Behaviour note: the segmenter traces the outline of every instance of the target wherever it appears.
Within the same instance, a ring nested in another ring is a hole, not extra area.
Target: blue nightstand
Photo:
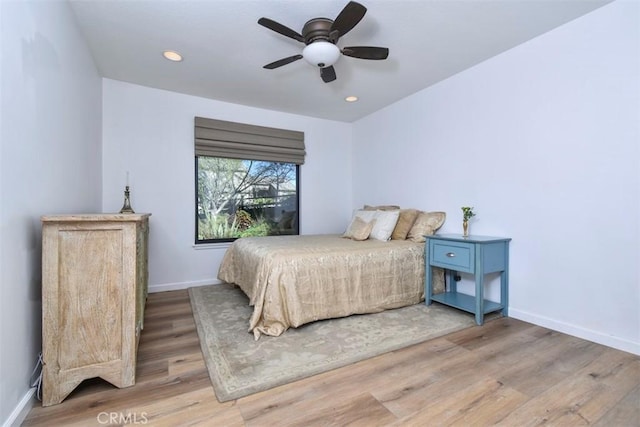
[[[484,314],[496,311],[500,311],[505,318],[508,314],[508,264],[510,238],[483,236],[465,236],[453,234],[436,235],[426,236],[425,252],[425,304],[429,305],[434,301],[454,307],[475,314],[476,324],[482,325],[484,320]],[[500,272],[501,298],[499,303],[484,299],[484,274]],[[450,290],[433,296],[432,267],[440,267],[449,271],[450,283]],[[456,272],[472,273],[475,277],[475,297],[457,292]]]

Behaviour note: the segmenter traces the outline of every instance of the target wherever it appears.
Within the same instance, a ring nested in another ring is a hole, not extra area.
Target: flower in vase
[[[463,221],[467,221],[476,215],[473,211],[473,207],[462,207],[463,215]]]

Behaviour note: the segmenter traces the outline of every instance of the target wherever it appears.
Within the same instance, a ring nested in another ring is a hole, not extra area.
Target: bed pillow
[[[396,225],[391,235],[391,240],[405,240],[408,234],[415,222],[418,216],[419,212],[417,209],[402,209],[399,213],[399,217]]]
[[[353,220],[346,233],[341,237],[347,237],[353,240],[361,241],[363,240],[367,240],[376,223],[376,220],[366,221],[357,216]]]
[[[446,218],[446,212],[420,212],[417,217],[414,224],[408,234],[407,239],[416,242],[425,242],[424,235],[433,235],[443,224]]]
[[[384,241],[389,241],[398,221],[400,210],[394,210],[388,211],[376,210],[374,218],[376,222],[370,234],[369,238]]]
[[[351,233],[351,229],[353,225],[356,217],[365,222],[369,222],[374,219],[375,215],[375,211],[353,210],[352,218],[343,236],[344,237],[350,237]]]
[[[353,211],[352,220],[357,216],[358,217],[368,222],[369,221],[375,218],[377,212],[373,211],[365,210],[361,209],[357,209]]]
[[[380,210],[383,211],[399,210],[401,206],[393,205],[382,205],[376,206],[364,205],[363,210],[372,211]]]
[[[367,240],[376,222],[375,218],[367,222],[358,216],[354,216],[354,217],[346,232],[344,233],[342,237],[349,238],[353,240],[360,241]]]

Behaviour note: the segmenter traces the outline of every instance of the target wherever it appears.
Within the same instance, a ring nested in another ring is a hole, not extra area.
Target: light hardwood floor
[[[23,426],[97,426],[127,424],[167,426],[191,425],[210,426],[429,426],[451,425],[470,426],[500,425],[505,426],[531,426],[540,425],[571,426],[590,425],[619,427],[640,426],[640,357],[513,319],[502,318],[446,336],[231,402],[220,403],[216,400],[201,353],[187,291],[173,291],[149,295],[138,357],[137,383],[131,388],[118,389],[98,379],[84,381],[62,404],[44,408],[36,404],[25,421]]]

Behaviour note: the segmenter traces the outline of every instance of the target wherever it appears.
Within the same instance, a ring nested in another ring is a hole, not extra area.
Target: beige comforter
[[[236,284],[245,292],[254,308],[249,327],[257,340],[262,333],[277,337],[290,327],[296,327],[315,320],[347,316],[358,313],[371,313],[418,303],[424,299],[424,243],[394,240],[385,242],[375,240],[355,241],[335,235],[279,236],[242,238],[235,241],[226,252],[217,277],[224,282]],[[443,290],[442,270],[433,276],[435,294]]]

